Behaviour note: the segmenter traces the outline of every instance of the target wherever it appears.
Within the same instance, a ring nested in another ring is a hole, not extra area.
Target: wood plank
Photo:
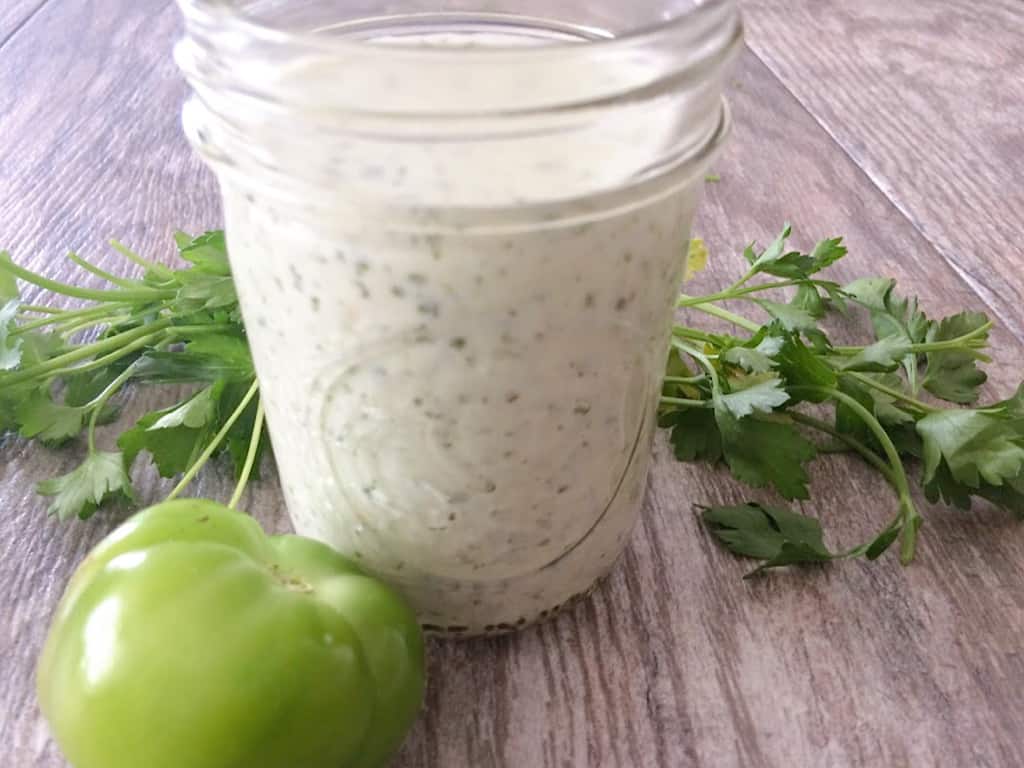
[[[851,3],[838,0],[753,0],[745,5],[752,47],[789,89],[939,251],[980,294],[1018,338],[1024,338],[1024,284],[1019,278],[1024,249],[1021,237],[1024,208],[1024,133],[1019,125],[1024,98],[1024,6],[1018,0],[901,2],[867,0]]]
[[[397,764],[406,768],[446,766],[635,766],[1024,764],[1024,748],[1017,737],[1024,720],[1024,654],[1020,653],[1024,597],[1012,589],[1024,543],[1001,516],[930,510],[919,563],[903,571],[891,560],[742,582],[745,565],[716,549],[689,510],[693,502],[737,501],[751,495],[718,472],[676,464],[660,441],[644,518],[621,565],[594,597],[555,621],[512,637],[466,643],[432,643],[427,708]],[[172,228],[213,226],[219,219],[214,187],[180,137],[176,111],[184,92],[167,54],[178,23],[163,3],[125,3],[115,22],[103,0],[78,0],[46,8],[33,23],[33,38],[16,36],[0,56],[0,125],[16,127],[14,146],[0,145],[0,239],[30,265],[66,278],[68,268],[55,258],[68,246],[93,254],[114,234],[147,253],[167,258]],[[753,57],[746,57],[738,74],[736,139],[716,169],[724,181],[710,187],[699,225],[716,258],[693,292],[722,284],[737,268],[726,256],[754,236],[768,238],[787,217],[804,226],[800,239],[846,233],[854,254],[843,274],[887,273],[914,284],[937,313],[980,301],[917,231]],[[31,682],[34,659],[63,583],[86,550],[118,521],[115,515],[61,526],[44,518],[45,504],[31,492],[34,480],[72,467],[75,457],[9,440],[0,445],[0,506],[6,517],[0,540],[0,628],[0,763],[37,768],[64,765],[37,714]],[[891,513],[889,491],[854,464],[835,459],[816,473],[813,495],[833,541],[858,541]],[[288,527],[273,480],[253,490],[250,507],[272,530]],[[230,485],[221,474],[206,472],[195,493],[224,499]],[[994,391],[1005,393],[1017,372],[1005,353],[994,370]],[[140,484],[145,498],[158,499],[162,488],[148,475]],[[132,411],[153,402],[154,392],[139,392]],[[126,44],[144,28],[149,46]],[[1004,331],[997,341],[1008,352],[1016,343]],[[10,83],[30,97],[14,105]]]
[[[38,11],[48,0],[5,0],[0,10],[0,48]]]

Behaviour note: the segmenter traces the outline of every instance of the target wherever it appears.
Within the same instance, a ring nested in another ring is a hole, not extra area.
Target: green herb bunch
[[[48,511],[62,519],[88,516],[115,498],[134,500],[131,472],[138,456],[146,451],[163,477],[183,476],[169,497],[176,497],[212,457],[229,454],[238,482],[232,505],[236,504],[249,478],[258,471],[260,457],[267,448],[256,380],[229,266],[223,232],[211,232],[195,239],[179,232],[176,241],[187,268],[173,269],[148,261],[116,242],[112,246],[144,272],[139,280],[118,277],[73,254],[68,257],[80,268],[109,282],[109,288],[89,289],[53,281],[13,263],[7,253],[0,253],[0,433],[14,431],[52,446],[63,445],[85,432],[87,451],[84,461],[69,474],[39,482],[38,492],[53,499]],[[97,448],[97,428],[118,419],[118,395],[128,384],[193,384],[190,396],[148,413],[118,435],[116,453]],[[62,297],[90,301],[88,306],[73,309],[21,302],[18,280]]]
[[[898,540],[903,563],[912,561],[922,519],[912,495],[908,464],[920,465],[919,479],[928,500],[968,509],[979,498],[1024,517],[1024,384],[1011,399],[981,407],[976,405],[987,375],[981,370],[992,324],[984,314],[967,311],[939,320],[928,319],[915,298],[901,296],[892,278],[865,278],[843,286],[820,275],[848,253],[840,238],[823,240],[809,254],[788,248],[789,225],[766,249],[746,248],[747,272],[728,289],[703,297],[681,296],[679,307],[725,320],[741,330],[741,335],[714,333],[680,324],[674,328],[659,418],[680,461],[726,464],[737,479],[756,488],[772,488],[789,500],[808,499],[808,463],[825,452],[852,451],[883,475],[898,497],[892,516],[871,540],[839,553],[826,549],[819,521],[787,509],[755,504],[702,509],[703,517],[718,539],[734,553],[763,561],[756,572],[772,567],[856,557],[877,558]],[[865,346],[833,346],[821,324],[830,312],[849,314],[857,309],[869,314],[874,336]],[[768,320],[762,324],[719,306],[732,300],[761,309]],[[699,241],[690,247],[699,263],[707,258]],[[794,292],[790,301],[777,301],[782,288]]]

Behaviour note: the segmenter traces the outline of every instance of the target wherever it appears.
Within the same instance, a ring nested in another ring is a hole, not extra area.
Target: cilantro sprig
[[[208,461],[223,453],[231,457],[237,477],[235,504],[269,445],[262,431],[263,412],[226,253],[224,233],[214,232],[195,238],[180,233],[175,237],[186,268],[174,269],[148,261],[115,241],[112,246],[143,274],[137,280],[118,277],[73,254],[68,257],[79,268],[103,279],[110,287],[90,289],[54,281],[15,264],[6,253],[0,253],[0,432],[13,431],[57,447],[85,434],[86,456],[69,474],[39,482],[38,492],[53,499],[48,512],[61,518],[86,517],[113,500],[136,500],[131,477],[138,455],[147,452],[162,477],[183,476],[170,497],[178,495]],[[146,414],[118,435],[116,452],[97,448],[97,429],[117,419],[117,403],[127,386],[171,382],[201,387],[186,398]],[[61,297],[89,301],[87,306],[67,310],[55,304],[30,304],[21,300],[19,281]]]
[[[787,226],[773,242],[759,251],[753,244],[743,252],[748,266],[742,277],[726,289],[707,296],[681,296],[679,308],[727,321],[740,330],[736,334],[716,333],[682,324],[674,327],[659,416],[679,461],[726,464],[736,478],[755,488],[771,488],[790,501],[808,499],[808,465],[821,454],[848,451],[858,455],[886,479],[897,495],[892,516],[869,541],[835,554],[825,548],[819,523],[791,510],[755,504],[702,509],[702,516],[717,539],[734,553],[763,561],[754,574],[774,567],[855,557],[878,558],[899,540],[902,563],[914,559],[922,519],[911,490],[914,470],[927,498],[968,509],[980,498],[1024,518],[1024,384],[1011,400],[974,408],[987,376],[978,365],[990,361],[985,352],[992,324],[984,314],[967,311],[937,320],[928,319],[916,298],[901,296],[892,278],[865,278],[843,286],[819,274],[848,254],[840,238],[821,240],[809,254],[788,248],[791,228]],[[862,346],[833,345],[822,323],[831,313],[850,314],[860,309],[869,314],[873,336]],[[743,303],[760,310],[766,318],[760,322],[720,306],[725,302]],[[706,260],[702,243],[690,248]],[[777,300],[786,288],[791,295],[788,301]]]

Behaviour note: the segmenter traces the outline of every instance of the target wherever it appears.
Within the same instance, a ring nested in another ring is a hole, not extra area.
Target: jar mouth
[[[374,41],[346,36],[326,35],[319,29],[290,28],[261,18],[243,7],[244,3],[231,0],[176,0],[187,22],[201,26],[215,25],[226,31],[245,35],[251,39],[272,43],[283,43],[317,52],[378,51],[383,47]],[[686,8],[658,20],[641,23],[619,32],[612,33],[598,26],[581,26],[573,30],[589,32],[584,47],[592,52],[595,48],[610,49],[642,45],[690,26],[728,17],[739,27],[735,0],[694,0]],[[470,49],[454,49],[428,46],[387,48],[390,55],[406,58],[437,58],[457,56],[461,59],[474,58],[488,59],[530,57],[559,57],[568,49],[581,47],[580,38],[567,36],[564,40],[549,40],[546,45],[537,47],[498,44]],[[378,15],[360,19],[358,24],[385,22],[393,17]],[[453,11],[424,14],[434,17],[460,17],[464,12]],[[499,13],[474,15],[478,17],[490,15],[498,22],[507,15]],[[535,21],[548,22],[549,18],[537,16]]]
[[[235,112],[257,103],[273,109],[300,109],[311,115],[375,115],[380,118],[479,119],[520,117],[557,112],[586,119],[586,113],[609,106],[651,101],[670,94],[683,95],[707,91],[709,106],[721,90],[721,74],[742,45],[743,29],[735,0],[681,0],[688,10],[664,21],[619,33],[608,18],[563,19],[514,13],[432,12],[385,16],[337,11],[332,3],[313,4],[313,18],[305,17],[302,5],[288,5],[280,19],[266,21],[245,10],[261,6],[261,0],[177,0],[185,15],[186,35],[174,50],[179,65],[197,93],[236,94],[242,99]],[[416,83],[436,85],[429,100],[408,85]],[[493,44],[495,39],[521,41],[512,45]]]
[[[377,158],[376,166],[361,171],[363,197],[394,198],[380,186],[380,167],[404,166],[403,189],[432,184],[433,169],[474,162],[478,168],[513,164],[506,173],[537,176],[542,202],[558,199],[594,200],[597,193],[674,168],[700,157],[713,144],[723,122],[721,100],[729,64],[742,46],[742,25],[735,0],[633,0],[645,13],[684,6],[690,10],[655,25],[623,31],[637,17],[633,5],[567,0],[555,9],[562,19],[511,13],[494,15],[471,10],[476,7],[547,12],[543,0],[443,0],[445,8],[466,7],[454,16],[435,11],[384,16],[360,12],[367,8],[388,10],[440,5],[437,0],[177,0],[185,12],[185,35],[175,48],[175,58],[193,88],[182,122],[193,145],[216,166],[246,168],[287,187],[300,178],[308,186],[329,189],[343,169]],[[579,164],[583,155],[593,158],[568,174],[555,173],[570,158]],[[484,203],[476,193],[458,203],[475,209]],[[247,8],[265,11],[273,25],[244,12]],[[534,200],[524,191],[519,206]],[[493,39],[513,44],[492,46]],[[551,41],[564,32],[565,42]]]

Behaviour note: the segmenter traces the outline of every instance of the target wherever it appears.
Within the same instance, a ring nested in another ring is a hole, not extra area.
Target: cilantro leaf
[[[21,367],[28,367],[46,361],[65,351],[66,346],[59,333],[46,333],[34,330],[30,330],[18,334],[22,341],[21,352]]]
[[[182,258],[192,263],[198,272],[220,276],[229,276],[231,272],[228,260],[225,235],[223,231],[212,231],[194,238],[182,232],[177,232],[175,236]]]
[[[690,409],[674,412],[668,416],[664,426],[671,429],[670,440],[676,457],[679,461],[688,462],[703,461],[714,465],[721,461],[723,456],[721,435],[713,412],[709,409]]]
[[[222,386],[209,386],[200,391],[180,405],[165,412],[147,429],[151,430],[164,430],[182,426],[192,429],[198,429],[207,425],[214,418],[217,411],[217,402]]]
[[[1024,477],[1019,476],[999,486],[984,484],[974,493],[995,505],[1011,512],[1019,518],[1024,520]]]
[[[791,226],[787,224],[780,235],[760,254],[755,254],[752,246],[747,248],[744,255],[751,264],[751,271],[789,279],[808,279],[816,273],[830,266],[846,255],[847,250],[842,244],[842,238],[824,240],[818,243],[811,254],[804,254],[798,251],[786,251],[786,243],[792,232]]]
[[[847,296],[843,291],[839,284],[829,281],[822,281],[818,280],[817,285],[827,293],[830,304],[829,306],[834,308],[842,314],[848,314],[848,307]]]
[[[803,464],[818,455],[815,446],[789,424],[752,418],[738,419],[725,405],[717,404],[714,410],[717,425],[721,434],[723,454],[733,474],[740,480],[754,487],[774,486],[786,499],[808,499],[808,477]]]
[[[235,372],[229,378],[233,380],[242,379],[250,379],[255,373],[252,357],[247,341],[240,336],[221,334],[207,334],[198,337],[188,343],[185,348],[186,353],[199,358],[218,359],[224,364],[223,369]]]
[[[816,519],[781,508],[770,507],[754,503],[738,506],[726,506],[702,509],[702,517],[717,539],[733,553],[741,556],[766,561],[747,577],[753,576],[767,569],[798,564],[824,563],[836,558],[824,545],[822,528]]]
[[[949,505],[965,510],[973,509],[973,497],[981,498],[1024,519],[1024,476],[1018,476],[998,486],[982,481],[977,488],[968,488],[953,478],[949,467],[941,462],[933,478],[924,488],[926,497],[933,503],[941,501]]]
[[[826,307],[825,302],[816,286],[811,283],[804,283],[798,286],[796,293],[790,304],[795,307],[804,311],[815,319],[819,319],[825,315],[826,311]]]
[[[0,435],[17,429],[19,425],[15,412],[17,401],[9,392],[0,391]]]
[[[237,296],[232,278],[228,276],[183,270],[175,273],[181,285],[177,295],[177,309],[182,314],[220,309],[237,304]]]
[[[900,334],[886,337],[864,348],[854,356],[844,360],[840,363],[840,368],[845,371],[881,373],[891,372],[897,369],[910,352],[910,347],[905,335]]]
[[[134,502],[134,493],[121,453],[105,452],[93,452],[78,467],[68,474],[38,483],[37,492],[44,496],[54,497],[47,514],[55,515],[62,521],[75,516],[85,519],[110,500],[119,497]]]
[[[930,414],[917,422],[917,430],[924,442],[925,478],[930,479],[941,461],[945,461],[956,481],[968,487],[978,488],[982,479],[995,486],[1020,475],[1024,462],[1024,447],[1021,443],[1024,427],[1024,420],[1014,419],[1006,420],[973,410],[948,410]]]
[[[201,450],[201,442],[207,433],[202,430],[180,427],[153,432],[149,430],[166,411],[156,411],[145,415],[136,422],[135,426],[125,431],[119,436],[117,444],[123,453],[126,466],[131,467],[139,453],[145,450],[150,453],[161,477],[173,477],[188,470]]]
[[[920,309],[916,298],[902,298],[895,292],[896,280],[880,278],[866,278],[851,283],[843,289],[848,296],[869,310],[876,338],[880,341],[890,337],[899,337],[907,344],[919,344],[925,342],[932,324]],[[907,354],[902,362],[913,391],[917,391],[918,360],[915,354]]]
[[[852,378],[840,377],[839,390],[854,399],[874,416],[884,427],[900,453],[914,455],[920,452],[915,445],[919,440],[914,429],[915,417],[906,411],[889,395],[867,386]],[[881,449],[877,438],[864,421],[851,407],[838,399],[835,403],[835,427],[841,433],[855,438],[874,449]],[[897,389],[902,387],[902,379],[896,374],[868,374],[869,377],[890,388]]]
[[[818,331],[817,324],[814,316],[804,309],[790,304],[784,304],[762,299],[755,302],[760,306],[786,329],[790,331]]]
[[[792,232],[792,225],[786,224],[781,232],[772,243],[759,254],[755,254],[752,244],[745,251],[745,256],[750,263],[753,272],[767,272],[773,266],[784,256],[786,243]]]
[[[85,414],[82,409],[54,402],[50,396],[42,392],[35,392],[21,403],[16,412],[21,435],[26,438],[38,438],[45,443],[59,445],[75,437],[81,432]]]
[[[786,337],[784,343],[776,358],[779,372],[790,386],[832,389],[836,386],[837,380],[835,371],[817,354],[806,346],[798,335],[790,333]],[[794,400],[809,399],[813,402],[822,402],[826,397],[801,392],[798,396],[794,394]]]
[[[848,254],[848,250],[843,243],[844,238],[839,237],[822,240],[818,242],[811,254],[811,259],[812,263],[811,274],[824,270],[843,258]]]
[[[987,375],[977,368],[977,356],[968,350],[954,349],[927,353],[927,367],[923,385],[926,390],[940,399],[961,404],[974,404],[979,398],[979,389],[987,380]],[[942,320],[930,328],[927,338],[928,342],[950,341],[980,330],[988,324],[988,317],[982,313],[964,312]],[[988,339],[986,333],[980,338]]]
[[[930,474],[927,480],[921,479],[926,498],[933,503],[941,502],[968,511],[972,508],[972,495],[981,489],[968,489],[953,478],[950,470],[945,463],[940,462]]]
[[[1022,383],[1014,395],[1010,398],[994,405],[993,409],[1007,416],[1014,418],[1024,418],[1024,383]]]
[[[65,405],[76,406],[83,406],[91,402],[97,397],[136,359],[134,355],[129,355],[110,365],[96,370],[69,376],[65,379],[64,399]]]
[[[118,439],[118,446],[123,453],[126,466],[131,467],[139,453],[145,450],[150,453],[161,477],[172,477],[188,470],[199,455],[205,442],[215,431],[220,396],[224,386],[223,382],[205,388],[181,403],[170,408],[145,414],[132,428],[123,432]]]
[[[20,304],[17,300],[11,300],[0,306],[0,371],[9,371],[18,367],[22,358],[22,339],[11,337]]]
[[[242,337],[223,334],[206,334],[190,342],[182,351],[168,352],[157,350],[147,351],[136,366],[136,378],[140,380],[174,383],[214,382],[223,379],[229,381],[251,381],[254,375],[253,362],[246,343]]]
[[[731,392],[716,395],[715,408],[722,407],[726,409],[737,419],[742,419],[756,412],[770,413],[776,408],[783,405],[789,400],[789,396],[783,387],[783,381],[776,376],[768,374],[755,374],[755,375],[740,377],[730,380]]]
[[[738,366],[752,373],[767,373],[777,366],[777,361],[773,359],[781,350],[784,342],[783,338],[776,336],[763,336],[753,347],[747,345],[731,347],[722,354],[721,358],[724,362]]]
[[[897,426],[915,423],[915,417],[902,407],[902,403],[890,395],[877,389],[867,389],[872,404],[870,409],[882,424],[888,426]],[[904,387],[904,382],[898,374],[867,374],[868,378],[875,381],[889,389],[898,391]]]

